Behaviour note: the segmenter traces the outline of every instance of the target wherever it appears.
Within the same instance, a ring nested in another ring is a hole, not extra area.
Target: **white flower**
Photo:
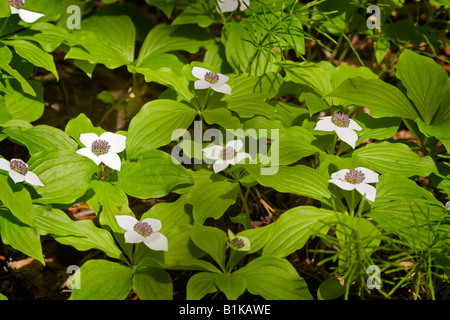
[[[375,183],[379,181],[378,178],[379,174],[369,169],[363,167],[359,167],[352,170],[348,169],[344,169],[334,173],[331,176],[332,179],[328,181],[345,190],[351,190],[356,189],[360,194],[364,196],[369,200],[373,202],[375,201],[376,193],[376,188],[367,183]]]
[[[236,10],[239,5],[240,10],[243,11],[247,9],[247,8],[250,4],[250,0],[218,0],[218,4],[221,11],[224,12],[231,12]]]
[[[19,14],[19,16],[23,21],[28,23],[32,23],[39,19],[40,18],[46,14],[44,14],[30,11],[29,10],[21,9],[25,2],[24,0],[8,0],[8,2],[10,6],[11,14]]]
[[[450,201],[449,201],[445,204],[444,208],[449,211],[450,211]]]
[[[229,164],[234,165],[246,158],[253,159],[250,155],[244,152],[239,152],[243,146],[243,142],[240,140],[233,140],[229,142],[224,147],[217,145],[205,148],[202,150],[207,158],[214,160],[216,160],[213,165],[214,172],[216,173],[221,171],[228,167]]]
[[[205,89],[210,88],[217,92],[228,94],[231,94],[231,87],[226,83],[229,79],[229,77],[219,73],[214,73],[209,70],[205,68],[199,67],[193,67],[192,71],[192,75],[199,79],[195,81],[194,86],[195,89]]]
[[[116,134],[109,132],[105,132],[99,136],[94,133],[80,134],[80,140],[86,148],[79,149],[76,153],[87,157],[94,161],[98,166],[102,161],[107,166],[115,170],[120,171],[121,167],[121,161],[117,153],[122,152],[125,148],[126,137],[122,135]]]
[[[323,117],[318,121],[314,130],[325,131],[335,131],[340,139],[348,144],[354,149],[358,139],[358,135],[354,130],[360,131],[362,129],[355,121],[351,119],[346,115],[342,113],[337,113],[332,116]]]
[[[157,219],[149,218],[144,219],[141,221],[139,221],[135,218],[131,216],[125,215],[115,215],[118,225],[126,231],[124,235],[126,243],[139,243],[144,242],[150,249],[160,251],[168,251],[168,241],[166,237],[162,234],[158,232],[161,228],[161,221]]]
[[[0,159],[0,169],[3,170],[8,171],[10,178],[16,183],[25,181],[35,186],[45,186],[40,180],[37,175],[32,172],[28,170],[28,165],[23,161],[19,159],[11,159],[11,162],[4,159]]]
[[[229,239],[227,242],[230,247],[238,251],[248,251],[251,249],[250,245],[250,241],[247,237],[239,236],[235,236],[233,232],[232,231],[228,229],[228,235]]]

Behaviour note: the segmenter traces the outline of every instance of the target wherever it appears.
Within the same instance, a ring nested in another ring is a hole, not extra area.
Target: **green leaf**
[[[81,134],[86,133],[94,133],[99,136],[106,131],[99,127],[94,127],[91,121],[84,113],[80,113],[76,118],[70,120],[67,124],[65,129],[65,133],[71,137],[76,141],[77,141],[80,146],[84,146],[79,139]]]
[[[322,282],[319,286],[317,294],[318,300],[332,300],[337,298],[341,296],[345,293],[345,289],[340,283],[339,279],[335,278],[329,278]]]
[[[37,174],[44,185],[43,187],[35,187],[41,198],[34,200],[40,203],[67,204],[71,204],[77,199],[85,194],[89,187],[93,173],[98,170],[98,166],[89,158],[79,155],[73,151],[57,150],[45,150],[32,156],[28,164],[30,170]]]
[[[268,300],[313,300],[308,288],[306,282],[300,277],[295,269],[287,260],[271,256],[265,256],[254,259],[244,267],[234,272],[244,277],[247,284],[247,290],[254,295],[259,295]]]
[[[329,105],[317,94],[312,92],[307,92],[305,91],[300,95],[299,100],[305,102],[309,112],[311,116],[312,115],[323,110],[329,109]]]
[[[232,113],[228,109],[224,108],[207,108],[202,114],[206,123],[210,125],[217,124],[224,128],[229,129],[238,129],[242,127],[242,125],[237,117],[233,117]]]
[[[201,249],[210,255],[223,271],[225,268],[225,245],[227,240],[227,236],[223,230],[214,227],[204,226],[200,224],[195,224],[191,236],[192,241]]]
[[[374,118],[366,113],[362,113],[358,115],[353,119],[362,127],[362,130],[358,132],[358,140],[356,145],[358,145],[366,139],[370,139],[383,140],[394,136],[398,129],[400,125],[401,119],[395,118],[389,118],[385,117],[381,118]]]
[[[35,224],[36,228],[42,232],[58,236],[73,236],[84,237],[84,233],[78,228],[78,224],[70,218],[64,211],[54,208],[37,205],[34,205],[34,210],[36,214],[35,219]]]
[[[199,300],[203,298],[207,294],[216,292],[218,289],[215,283],[215,279],[220,275],[219,273],[202,272],[195,274],[189,278],[186,289],[187,293],[186,294],[186,300]]]
[[[182,196],[172,203],[159,203],[155,205],[148,211],[142,215],[141,220],[147,218],[152,218],[160,220],[162,225],[160,232],[165,235],[168,240],[169,247],[168,251],[157,251],[150,250],[143,244],[139,244],[134,255],[134,259],[140,260],[150,257],[156,260],[160,267],[173,269],[186,268],[185,263],[191,264],[191,261],[204,255],[204,252],[197,248],[191,240],[191,235],[193,228],[191,222],[192,218],[186,202],[186,196]],[[196,266],[194,262],[194,271]]]
[[[240,187],[238,183],[225,181],[218,181],[206,180],[197,183],[191,187],[186,199],[187,203],[192,205],[193,211],[194,221],[201,224],[208,218],[219,219],[230,206],[235,203]]]
[[[328,188],[328,182],[329,176],[323,174],[312,168],[303,165],[274,167],[272,172],[268,171],[269,174],[263,174],[263,167],[252,165],[247,165],[246,169],[261,185],[273,188],[279,192],[286,193],[291,193],[300,195],[318,200],[328,205],[332,205],[330,200],[331,194]]]
[[[344,215],[339,219],[336,228],[336,236],[342,249],[338,252],[339,264],[350,264],[360,258],[370,256],[373,252],[379,248],[381,241],[381,233],[378,227],[373,222],[360,217]]]
[[[320,152],[320,149],[313,145],[313,141],[317,139],[315,137],[308,129],[301,127],[296,126],[284,129],[280,129],[279,137],[272,136],[270,152],[267,158],[263,156],[260,160],[263,163],[267,163],[264,161],[270,161],[276,157],[279,161],[279,165],[288,165],[294,163],[302,158],[312,155],[317,152]],[[279,143],[279,148],[277,151],[275,147]]]
[[[88,18],[82,20],[82,29],[73,31],[72,35],[76,42],[71,44],[71,47],[64,58],[70,58],[86,60],[92,63],[103,63],[107,68],[114,69],[129,64],[134,60],[134,55],[136,31],[131,18],[125,15],[119,16],[98,16],[94,15]]]
[[[26,146],[28,149],[31,155],[48,149],[58,150],[75,151],[77,148],[77,143],[61,130],[47,125],[38,125],[28,129],[16,127],[5,128],[3,131],[8,134],[8,138],[12,141]]]
[[[197,113],[195,110],[179,102],[171,100],[166,100],[162,99],[149,102],[143,106],[139,113],[134,117],[130,123],[127,141],[127,153],[128,159],[134,159],[147,153],[147,151],[166,145],[172,141],[172,139],[181,136],[193,121]],[[174,135],[177,128],[179,133],[176,137]]]
[[[331,78],[330,80],[331,74],[335,68],[329,61],[322,61],[317,63],[309,62],[295,62],[287,61],[282,64],[282,66],[286,72],[286,81],[292,81],[297,84],[309,87],[308,91],[312,91],[321,97],[332,91]]]
[[[434,137],[440,140],[445,147],[448,153],[450,151],[450,119],[448,119],[444,122],[440,122],[439,124],[432,124],[432,125],[424,123],[419,117],[416,121],[420,131],[427,137]]]
[[[201,27],[206,28],[214,22],[220,19],[220,17],[217,13],[215,3],[212,1],[199,1],[199,2],[191,4],[184,9],[175,19],[172,23],[172,25],[197,24]]]
[[[270,99],[276,96],[283,80],[278,73],[269,72],[261,76],[254,76],[245,74],[237,77],[234,77],[227,82],[232,88],[232,94],[223,96],[222,100],[232,104],[244,100],[256,99],[259,100]]]
[[[395,234],[406,240],[410,246],[418,250],[425,250],[436,243],[436,239],[447,237],[449,230],[448,225],[442,224],[443,220],[447,218],[448,214],[442,205],[431,204],[429,200],[423,199],[405,199],[407,200],[387,201],[378,201],[377,206],[372,209],[369,214],[381,229],[387,232]]]
[[[4,126],[8,121],[14,119],[8,110],[6,110],[5,101],[3,97],[1,97],[0,100],[0,126]]]
[[[228,300],[235,300],[244,293],[246,288],[246,284],[245,277],[237,273],[225,274],[222,273],[217,275],[215,279],[215,283],[218,288],[223,292],[224,292]]]
[[[100,224],[104,227],[106,227],[114,232],[118,232],[122,233],[123,229],[119,227],[115,218],[116,215],[128,215],[135,216],[129,207],[127,195],[119,188],[108,182],[104,181],[92,181],[91,186],[95,194],[95,195],[87,201],[90,207],[96,211]]]
[[[271,230],[271,234],[269,239],[263,249],[263,255],[268,256],[285,257],[303,247],[308,239],[313,235],[325,233],[337,219],[337,215],[334,211],[308,206],[301,206],[289,210],[283,213],[275,223]]]
[[[79,288],[75,287],[72,290],[71,300],[124,300],[133,288],[133,272],[131,268],[114,262],[103,260],[90,260],[83,264],[79,270],[75,273],[74,277],[80,279]]]
[[[30,194],[26,188],[24,187],[22,183],[15,184],[9,177],[10,176],[4,174],[0,174],[0,199],[4,206],[6,206],[17,219],[26,224],[30,226],[34,226],[34,212],[32,204],[32,200]]]
[[[173,290],[172,279],[169,273],[162,269],[153,267],[145,266],[140,266],[138,265],[135,270],[133,276],[133,289],[141,300],[172,300]]]
[[[169,87],[176,91],[176,93],[182,96],[185,100],[190,101],[194,96],[189,86],[190,83],[184,74],[183,70],[185,63],[179,57],[174,54],[168,53],[161,54],[157,54],[139,64],[139,66],[134,69],[135,72],[143,74],[146,82],[155,82]]]
[[[23,91],[25,93],[32,96],[32,97],[36,97],[37,94],[36,94],[35,90],[25,78],[16,70],[11,67],[11,66],[1,59],[0,60],[0,69],[2,69],[15,78],[19,83],[20,84]]]
[[[236,236],[240,236],[245,237],[249,239],[251,248],[247,253],[250,254],[258,251],[262,249],[271,238],[272,232],[274,228],[275,224],[271,222],[271,224],[257,228],[253,228],[244,230],[238,233]]]
[[[41,67],[49,71],[59,80],[59,76],[57,72],[55,64],[52,55],[44,51],[40,48],[31,42],[23,40],[11,40],[6,42],[7,45],[13,46],[17,54],[37,67]]]
[[[377,63],[377,64],[381,64],[383,60],[386,56],[390,49],[390,44],[389,39],[388,39],[384,37],[380,37],[375,39],[374,38],[373,44],[375,52],[375,56]]]
[[[202,47],[207,47],[214,43],[212,35],[208,33],[204,29],[194,25],[187,25],[179,26],[163,24],[157,24],[149,33],[143,43],[136,62],[136,67],[140,67],[147,59],[153,59],[154,56],[165,53],[179,50],[186,51],[190,53],[195,53]]]
[[[416,176],[421,176],[425,177],[432,173],[437,171],[434,161],[428,156],[421,157],[415,153],[405,144],[399,143],[382,142],[380,143],[371,143],[354,151],[352,156],[354,165],[355,167],[360,166],[368,168],[382,174],[387,173],[402,175],[407,177]]]
[[[145,157],[140,157],[132,162],[126,161],[122,162],[121,170],[118,174],[118,179],[116,185],[129,195],[135,197],[143,199],[162,197],[166,195],[176,186],[182,184],[189,184],[193,182],[192,178],[183,166],[174,163],[170,155],[158,150],[147,150]]]
[[[81,221],[76,221],[74,227],[85,236],[81,237],[77,235],[54,235],[55,240],[61,243],[61,244],[70,245],[80,251],[84,251],[92,249],[102,250],[107,255],[112,258],[119,259],[123,258],[122,252],[120,251],[111,235],[107,230],[96,227],[91,220],[79,220]]]
[[[10,16],[11,12],[9,5],[7,2],[1,2],[0,5],[0,17],[2,18]]]
[[[423,120],[426,124],[430,124],[431,120],[438,108],[444,94],[448,76],[444,68],[437,64],[433,59],[420,55],[413,51],[407,49],[400,55],[396,65],[397,71],[397,78],[401,80],[407,91],[407,96],[412,100],[419,112]]]
[[[5,244],[10,245],[14,248],[35,259],[45,265],[41,245],[40,236],[36,228],[30,227],[19,220],[8,210],[0,208],[0,231],[2,242]]]
[[[43,88],[42,84],[36,81],[30,81],[29,85],[32,91],[32,96],[28,95],[28,92],[22,93],[20,89],[16,85],[12,84],[11,88],[8,88],[8,92],[5,96],[6,108],[15,119],[26,120],[24,121],[32,122],[38,119],[42,116],[44,111],[43,94]]]
[[[254,22],[249,21],[248,24],[234,22],[226,23],[222,31],[222,42],[225,43],[225,48],[226,58],[231,67],[235,70],[237,74],[247,73],[248,72],[258,76],[262,76],[269,72],[277,72],[279,68],[277,59],[270,50],[260,50],[254,42],[253,36],[262,32],[265,32],[261,26],[257,26]]]
[[[389,117],[396,117],[414,120],[419,117],[418,113],[405,96],[398,88],[379,79],[365,79],[361,77],[354,77],[346,80],[337,88],[325,96],[327,97],[336,97],[341,99],[349,104],[354,104],[366,107],[370,109],[370,113],[374,118]]]
[[[412,202],[417,199],[425,200],[432,204],[441,205],[441,203],[433,194],[433,193],[421,187],[414,181],[406,177],[395,175],[397,174],[385,174],[379,176],[379,181],[376,186],[377,190],[377,201],[371,206],[378,207],[379,205],[379,201],[395,201],[407,200]]]
[[[250,118],[256,115],[262,115],[268,118],[274,118],[276,110],[273,106],[266,102],[256,99],[240,100],[242,99],[237,100],[233,99],[233,100],[228,101],[227,108],[231,111],[235,112],[242,118]]]
[[[32,25],[29,29],[40,31],[39,33],[35,33],[30,36],[21,36],[19,38],[33,41],[38,42],[41,47],[46,51],[50,53],[56,50],[61,43],[69,39],[73,40],[72,36],[65,27],[57,26],[50,23],[44,22],[37,22]],[[77,3],[80,4],[80,2]]]
[[[149,217],[154,218],[161,220],[162,226],[161,232],[169,236],[175,230],[179,226],[190,225],[191,221],[191,214],[186,211],[186,205],[187,201],[186,196],[180,196],[176,201],[169,203],[165,202],[156,204],[148,211],[143,214],[141,218],[145,218]]]

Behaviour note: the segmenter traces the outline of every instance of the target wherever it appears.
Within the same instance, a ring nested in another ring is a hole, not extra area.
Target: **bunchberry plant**
[[[32,172],[28,170],[28,165],[23,161],[19,159],[13,159],[9,162],[4,159],[0,159],[0,169],[3,170],[8,171],[9,175],[14,182],[15,183],[24,182],[24,181],[36,186],[44,186],[37,175]]]
[[[228,142],[224,147],[215,145],[203,149],[203,152],[206,158],[214,160],[213,169],[215,173],[219,172],[225,169],[230,165],[234,165],[238,163],[247,158],[252,159],[251,155],[240,150],[243,148],[243,142],[240,140],[233,140]]]
[[[214,73],[204,68],[199,67],[195,67],[192,69],[192,73],[198,80],[195,81],[194,84],[195,89],[204,89],[211,88],[212,90],[226,94],[231,94],[231,87],[226,83],[229,79],[229,77],[219,73]]]
[[[0,264],[0,279],[9,279],[0,285],[0,299],[42,298],[44,294],[16,288],[29,285],[17,281],[34,277],[16,277],[15,260],[34,261],[61,283],[47,285],[57,298],[77,300],[266,299],[272,300],[351,299],[445,299],[448,288],[449,266],[450,133],[450,101],[448,40],[449,15],[446,1],[378,2],[376,28],[367,28],[367,2],[275,0],[112,1],[0,0]],[[72,256],[68,259],[53,259],[49,247]],[[51,262],[69,260],[71,265],[46,268]],[[76,269],[69,281],[60,275]]]
[[[353,148],[355,148],[356,143],[358,139],[358,135],[354,130],[359,131],[363,129],[352,119],[343,113],[338,112],[332,116],[328,116],[320,118],[316,125],[315,130],[324,131],[334,131],[341,140],[345,142]]]
[[[102,163],[111,168],[120,171],[121,167],[121,158],[116,154],[125,150],[126,138],[125,136],[109,132],[105,132],[99,136],[94,133],[87,133],[81,134],[79,139],[85,147],[76,151],[79,154],[88,157],[98,165]]]
[[[343,169],[331,174],[331,178],[329,181],[344,190],[350,191],[355,189],[362,195],[370,201],[374,202],[376,197],[376,188],[372,186],[368,183],[375,183],[379,181],[378,174],[369,169],[361,167],[359,167],[352,170],[348,169]]]

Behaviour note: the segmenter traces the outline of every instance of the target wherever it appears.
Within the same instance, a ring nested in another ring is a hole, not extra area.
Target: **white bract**
[[[250,4],[250,0],[218,0],[218,4],[221,12],[230,12],[235,11],[238,7],[239,5],[240,10],[243,11],[247,9],[247,8]]]
[[[318,121],[314,130],[325,131],[335,131],[340,139],[348,144],[354,149],[358,139],[358,135],[354,130],[360,131],[362,129],[355,121],[351,119],[346,115],[342,113],[336,113],[335,115],[323,117]]]
[[[199,67],[193,67],[192,71],[192,75],[198,79],[200,79],[195,81],[194,86],[195,89],[205,89],[210,88],[215,91],[226,94],[231,94],[231,87],[226,83],[229,79],[229,77],[219,73],[214,73],[209,70],[205,68]]]
[[[216,173],[221,171],[228,167],[229,164],[234,165],[246,158],[252,159],[250,154],[243,152],[239,152],[243,146],[243,142],[240,140],[233,140],[228,142],[225,147],[220,146],[216,145],[202,149],[206,157],[215,161],[213,165],[214,172]]]
[[[25,22],[29,23],[33,23],[34,22],[40,18],[45,15],[45,14],[34,12],[20,8],[24,5],[25,1],[23,0],[8,0],[8,2],[10,6],[11,14],[18,14],[21,19]]]
[[[3,170],[8,171],[10,177],[15,183],[22,182],[27,182],[32,185],[37,186],[45,186],[40,180],[37,175],[32,172],[28,170],[28,165],[23,161],[19,159],[11,159],[10,162],[4,159],[0,159],[0,169]]]
[[[94,133],[80,134],[80,140],[86,148],[79,149],[76,153],[87,157],[94,161],[98,165],[103,162],[107,166],[115,170],[120,171],[121,167],[121,160],[117,153],[122,152],[125,148],[126,137],[122,135],[116,134],[109,132],[105,132],[99,136]]]
[[[125,215],[117,215],[115,217],[118,224],[122,229],[126,230],[124,235],[126,243],[139,243],[144,242],[150,249],[158,251],[168,251],[168,241],[166,237],[162,234],[158,232],[161,229],[162,225],[160,220],[151,218],[146,218],[140,221],[135,218],[131,216]]]
[[[332,174],[330,182],[336,185],[342,189],[350,191],[355,189],[362,195],[367,199],[374,202],[376,197],[376,188],[369,184],[378,182],[379,174],[369,169],[362,167],[358,167],[353,170],[347,169],[341,170]]]

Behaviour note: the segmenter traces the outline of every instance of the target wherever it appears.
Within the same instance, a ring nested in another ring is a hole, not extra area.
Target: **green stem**
[[[111,113],[115,110],[116,110],[118,106],[124,102],[133,94],[135,90],[138,85],[138,81],[137,76],[135,72],[133,72],[132,75],[133,82],[132,87],[132,89],[130,90],[110,107],[102,117],[99,121],[97,125],[98,126],[100,127],[109,115]]]
[[[247,203],[248,196],[250,188],[251,187],[247,187],[245,194],[245,196],[243,193],[240,187],[239,188],[239,196],[243,204],[243,208],[247,218],[247,224],[246,229],[249,229],[251,226],[251,219],[249,209]]]
[[[245,213],[247,218],[247,222],[246,229],[249,229],[251,226],[251,221],[250,212],[247,204],[248,196],[250,191],[250,187],[246,187],[245,195],[244,193],[243,193],[240,185],[239,184],[238,194],[241,200],[243,205],[243,209]],[[233,178],[235,182],[239,183],[239,181],[240,173],[236,173],[230,172],[230,174]]]

